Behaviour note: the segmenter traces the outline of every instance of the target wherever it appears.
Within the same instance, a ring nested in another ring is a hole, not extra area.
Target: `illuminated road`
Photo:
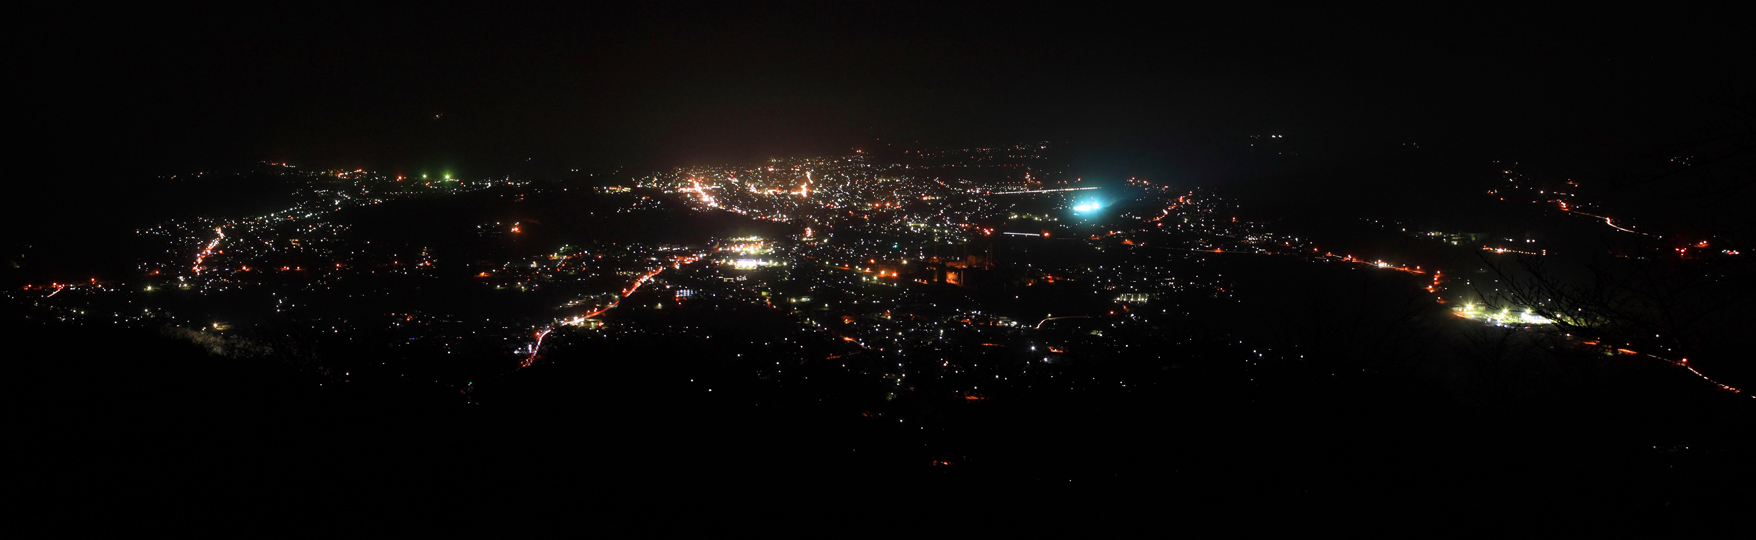
[[[1035,327],[1036,329],[1040,329],[1043,324],[1049,321],[1055,320],[1072,319],[1085,319],[1094,318],[1091,316],[1086,316],[1082,315],[1080,316],[1072,316],[1050,317],[1041,320]]]
[[[1682,368],[1688,371],[1694,375],[1720,389],[1731,392],[1735,394],[1744,394],[1743,390],[1720,382],[1702,373],[1689,365],[1687,359],[1677,360],[1658,356],[1646,353],[1638,353],[1650,358],[1662,361]],[[1756,395],[1750,395],[1751,399],[1756,399]]]
[[[1178,208],[1181,204],[1185,204],[1187,197],[1194,194],[1192,193],[1177,197],[1176,203],[1171,204],[1167,208],[1163,210],[1159,216],[1145,220],[1145,222],[1159,222],[1159,226],[1163,226],[1162,220],[1170,215],[1170,213]]]
[[[717,189],[717,186],[710,188],[703,188],[697,180],[691,179],[692,188],[686,188],[678,190],[685,192],[692,191],[698,194],[700,201],[705,205],[711,208],[721,208],[716,199],[707,193],[706,189]]]
[[[990,192],[989,195],[1002,195],[1017,194],[1040,193],[1068,192],[1075,191],[1100,189],[1097,187],[1080,187],[1078,188],[1044,189],[1038,190],[1014,191]]]
[[[1642,232],[1617,225],[1612,218],[1569,209],[1564,205],[1560,208],[1564,211],[1575,214],[1600,219],[1608,226],[1617,230],[1633,234],[1637,234],[1657,238],[1663,238],[1662,236],[1654,234]]]
[[[528,367],[534,363],[543,340],[552,330],[552,328],[546,328],[536,334],[537,341],[533,344],[530,355],[521,363],[521,367]]]
[[[1662,239],[1662,236],[1637,231],[1616,225],[1612,218],[1604,217],[1603,219],[1606,225],[1618,230],[1625,232],[1644,235]]]
[[[1546,250],[1539,252],[1522,251],[1520,250],[1504,248],[1495,248],[1483,245],[1482,250],[1485,251],[1499,253],[1511,253],[1535,256],[1546,256]]]
[[[192,267],[193,272],[198,275],[203,269],[202,264],[205,259],[211,255],[214,250],[225,237],[221,228],[215,227],[215,232],[218,236],[207,245],[197,256]]]
[[[586,320],[599,316],[620,304],[620,300],[627,297],[635,292],[652,278],[666,270],[667,266],[661,266],[642,275],[626,288],[621,291],[621,297],[607,305],[591,312],[561,321],[563,325],[576,325],[583,324]],[[543,339],[553,330],[553,326],[548,326],[536,333],[536,342],[532,345],[530,355],[521,363],[520,368],[531,366],[536,359]],[[668,267],[676,269],[704,258],[703,254],[675,258]]]

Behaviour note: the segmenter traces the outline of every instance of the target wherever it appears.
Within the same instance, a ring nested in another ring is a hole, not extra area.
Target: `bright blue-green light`
[[[1073,207],[1073,211],[1081,213],[1093,211],[1102,207],[1097,201],[1087,201],[1074,206]]]

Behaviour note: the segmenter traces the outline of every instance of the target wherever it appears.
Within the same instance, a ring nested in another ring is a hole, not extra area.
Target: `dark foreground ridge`
[[[400,514],[446,520],[447,508],[483,515],[499,511],[588,513],[612,520],[703,505],[707,509],[823,507],[860,514],[859,508],[902,507],[930,515],[951,504],[964,519],[1031,508],[1037,519],[1084,519],[1099,515],[1138,520],[1317,514],[1380,524],[1408,519],[1445,527],[1534,520],[1554,524],[1594,522],[1631,531],[1670,532],[1720,526],[1749,507],[1752,467],[1748,409],[1669,399],[1661,391],[1601,397],[1588,407],[1550,402],[1512,415],[1454,407],[1381,377],[1333,377],[1301,381],[1243,399],[1197,369],[1181,370],[1147,392],[1046,391],[962,407],[917,403],[924,427],[872,415],[854,396],[873,393],[862,380],[823,369],[817,385],[791,388],[749,377],[702,340],[634,339],[564,356],[486,384],[467,397],[403,379],[333,383],[280,363],[219,358],[183,341],[143,331],[49,326],[14,319],[6,324],[7,341],[20,347],[14,404],[22,409],[26,493],[57,512],[39,517],[59,528],[93,526],[81,517],[95,511],[178,521],[204,515],[296,514],[318,522]]]

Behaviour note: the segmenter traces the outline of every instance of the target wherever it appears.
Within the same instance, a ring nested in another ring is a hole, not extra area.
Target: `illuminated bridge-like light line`
[[[1004,195],[1017,194],[1040,193],[1066,192],[1088,190],[1094,190],[1100,187],[1092,187],[1066,188],[1016,191],[989,192],[988,195]]]

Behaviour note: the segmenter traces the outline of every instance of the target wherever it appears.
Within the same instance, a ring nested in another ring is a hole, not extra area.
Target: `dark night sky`
[[[1299,138],[1308,152],[1337,154],[1406,141],[1512,158],[1578,160],[1644,144],[1683,128],[1742,71],[1746,39],[1726,14],[1663,8],[1608,8],[1604,13],[1244,9],[1222,12],[869,4],[831,9],[802,3],[741,7],[647,7],[616,11],[410,7],[312,12],[292,9],[67,11],[24,17],[15,38],[24,60],[24,101],[15,103],[13,125],[29,134],[29,168],[115,172],[105,178],[177,172],[242,161],[285,160],[309,167],[340,166],[394,170],[443,164],[492,175],[529,156],[569,166],[629,165],[642,168],[847,150],[883,139],[958,146],[1044,140],[1075,142],[1089,160],[1143,175],[1185,173],[1225,180],[1216,150],[1234,146],[1247,134],[1279,131]]]

